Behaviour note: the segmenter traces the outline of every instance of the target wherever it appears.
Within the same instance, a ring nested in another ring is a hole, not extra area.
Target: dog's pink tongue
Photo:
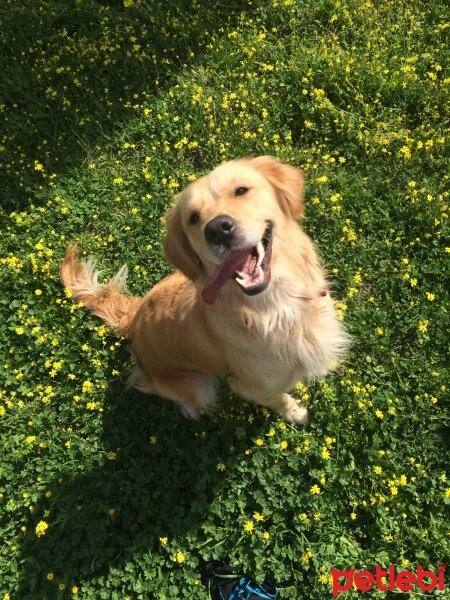
[[[232,251],[231,251],[222,264],[217,267],[211,277],[202,291],[202,297],[205,302],[209,304],[214,304],[222,287],[223,287],[228,280],[232,278],[237,270],[242,270],[248,260],[251,251],[248,249],[241,249]]]

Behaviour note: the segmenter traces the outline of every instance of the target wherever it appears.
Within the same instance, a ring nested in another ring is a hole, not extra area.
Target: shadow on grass
[[[122,0],[88,0],[62,3],[57,0],[33,3],[13,2],[0,8],[0,123],[0,207],[7,211],[24,209],[29,202],[38,203],[40,194],[44,196],[52,173],[62,176],[70,169],[94,159],[99,144],[105,144],[123,121],[129,118],[130,110],[127,106],[141,103],[144,95],[153,96],[206,49],[210,33],[223,26],[229,17],[236,18],[250,6],[246,0],[195,2],[180,0],[130,1],[126,8]]]
[[[105,459],[101,468],[73,477],[66,477],[61,464],[61,478],[49,483],[50,497],[43,496],[36,504],[23,542],[21,560],[22,574],[17,597],[21,600],[52,600],[60,597],[57,584],[64,581],[68,586],[108,574],[111,567],[120,567],[146,552],[161,552],[161,536],[176,541],[188,532],[195,533],[204,521],[212,501],[222,488],[225,478],[217,469],[217,464],[225,460],[238,426],[232,419],[212,419],[204,415],[198,422],[188,422],[181,417],[172,403],[130,391],[125,394],[118,384],[116,389],[109,390],[107,401],[111,407],[104,415],[103,449],[116,453],[116,459]],[[49,511],[47,519],[49,526],[44,536],[36,537],[35,526],[45,515]],[[54,573],[54,581],[47,581],[47,573]]]

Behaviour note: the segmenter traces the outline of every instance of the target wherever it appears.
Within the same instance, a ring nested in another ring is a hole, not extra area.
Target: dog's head
[[[202,295],[205,302],[213,304],[223,286],[232,279],[237,283],[236,288],[248,295],[255,295],[265,291],[270,284],[272,271],[277,259],[278,246],[284,238],[285,228],[303,216],[303,199],[304,179],[300,170],[269,156],[262,156],[257,158],[236,160],[222,164],[210,173],[191,184],[178,196],[174,205],[167,214],[167,234],[165,242],[165,253],[168,261],[192,280],[200,280],[203,286]]]

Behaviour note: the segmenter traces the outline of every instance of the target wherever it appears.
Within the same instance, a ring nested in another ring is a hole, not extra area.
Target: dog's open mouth
[[[202,297],[205,302],[209,304],[214,304],[221,289],[229,279],[233,279],[238,283],[244,293],[248,295],[255,295],[260,293],[266,289],[270,282],[271,273],[270,269],[270,265],[272,253],[272,224],[268,224],[262,238],[256,246],[249,248],[244,248],[233,250],[229,253],[223,262],[218,266],[202,291]]]

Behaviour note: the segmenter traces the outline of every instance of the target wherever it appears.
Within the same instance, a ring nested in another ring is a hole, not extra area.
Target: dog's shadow
[[[107,395],[110,408],[104,415],[103,448],[99,448],[99,466],[86,474],[68,477],[61,464],[61,477],[54,480],[36,503],[23,540],[21,560],[22,574],[18,597],[22,600],[59,598],[57,581],[64,582],[69,586],[83,579],[91,579],[107,574],[110,568],[131,561],[134,555],[144,552],[159,551],[166,538],[171,542],[189,531],[193,532],[199,528],[218,489],[223,486],[223,475],[216,467],[228,456],[230,443],[238,427],[242,430],[242,419],[216,419],[204,416],[197,422],[186,422],[171,403],[131,391],[125,392],[111,389]],[[50,524],[43,536],[36,536],[35,525],[41,518]],[[48,582],[48,574],[52,574],[54,581]],[[95,437],[91,443],[99,443]]]

